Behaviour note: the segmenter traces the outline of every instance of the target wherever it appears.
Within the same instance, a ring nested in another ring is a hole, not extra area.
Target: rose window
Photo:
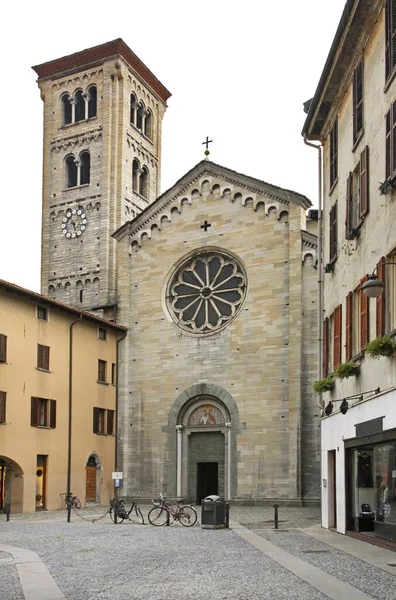
[[[245,298],[247,285],[246,275],[242,267],[235,258],[219,252],[206,252],[190,258],[181,266],[173,277],[168,287],[167,301],[169,309],[173,318],[181,328],[194,333],[208,333],[213,332],[223,327],[237,315]]]

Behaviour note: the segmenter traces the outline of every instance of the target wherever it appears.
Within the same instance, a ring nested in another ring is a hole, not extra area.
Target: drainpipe
[[[69,331],[69,408],[68,431],[68,451],[67,474],[67,491],[66,495],[67,509],[67,522],[70,523],[71,513],[71,492],[70,488],[71,480],[71,471],[72,427],[72,391],[73,369],[73,327],[83,319],[81,314],[80,318],[70,324]]]
[[[118,417],[119,395],[119,354],[120,352],[119,347],[120,343],[127,337],[127,331],[116,341],[116,391],[115,414],[116,416],[115,423],[115,470],[117,473],[118,469],[118,430],[119,432],[118,423]],[[115,499],[117,496],[117,488],[115,488],[114,493]]]
[[[323,287],[323,277],[322,254],[322,209],[323,205],[322,194],[322,146],[314,144],[308,141],[307,140],[306,134],[304,134],[304,143],[309,146],[315,148],[318,152],[318,224],[317,228],[318,236],[318,380],[322,379],[323,367]]]

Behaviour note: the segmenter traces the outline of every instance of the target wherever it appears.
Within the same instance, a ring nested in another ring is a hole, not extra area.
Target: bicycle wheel
[[[144,518],[142,513],[140,509],[137,505],[135,505],[129,516],[129,519],[133,522],[137,523],[144,524]]]
[[[110,517],[113,522],[115,522],[115,516],[114,507],[111,507],[110,512]],[[117,523],[122,523],[124,520],[125,516],[120,516],[120,514],[121,513],[117,512]]]
[[[74,505],[76,509],[81,509],[81,504],[80,500],[76,497],[74,499]]]
[[[194,526],[197,520],[197,514],[194,508],[191,506],[185,505],[187,506],[181,506],[178,515],[179,520],[183,526],[188,527]]]
[[[161,507],[153,507],[148,514],[148,519],[150,523],[151,524],[155,526],[160,526],[165,525],[165,524],[169,518],[169,513],[165,508]]]

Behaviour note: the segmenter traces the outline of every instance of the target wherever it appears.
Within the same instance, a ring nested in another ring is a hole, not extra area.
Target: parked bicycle
[[[140,492],[136,492],[131,501],[131,506],[129,510],[125,506],[126,497],[122,497],[115,499],[111,500],[110,516],[113,522],[115,522],[115,515],[117,515],[117,523],[122,523],[126,519],[137,523],[144,524],[144,518],[142,512],[137,504],[136,499]]]
[[[64,497],[64,500],[66,509],[73,508],[80,509],[81,507],[81,503],[77,496],[70,495],[69,500],[68,498],[68,494],[66,493],[61,493],[60,496]]]
[[[162,526],[168,523],[172,523],[178,520],[184,527],[192,527],[197,521],[197,514],[194,508],[188,504],[183,504],[183,499],[177,502],[176,506],[172,506],[169,501],[168,502],[161,492],[159,501],[152,500],[153,507],[148,514],[148,519],[151,524],[155,526]]]

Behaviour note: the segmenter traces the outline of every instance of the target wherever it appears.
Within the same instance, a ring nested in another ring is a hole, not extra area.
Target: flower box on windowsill
[[[373,340],[368,343],[365,348],[365,354],[371,358],[377,359],[383,356],[393,356],[396,350],[396,344],[388,334],[384,336],[379,336]]]
[[[329,376],[315,382],[314,385],[314,391],[319,394],[322,393],[333,390],[334,389],[335,381],[333,377]]]
[[[351,361],[347,361],[338,365],[333,374],[334,377],[341,380],[347,378],[354,376],[358,376],[360,372],[360,366],[355,363],[356,362]]]

